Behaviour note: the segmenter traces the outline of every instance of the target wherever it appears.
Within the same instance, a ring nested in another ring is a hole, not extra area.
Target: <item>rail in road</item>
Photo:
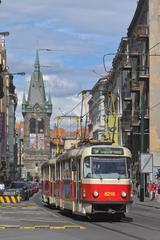
[[[79,234],[80,238],[77,239],[85,239],[85,235],[90,236],[87,240],[104,239],[103,235],[104,236],[115,236],[111,239],[118,240],[124,239],[131,240],[159,240],[160,232],[159,224],[160,220],[160,210],[155,209],[151,208],[149,209],[145,207],[141,206],[135,206],[130,214],[120,222],[114,221],[107,219],[96,219],[92,222],[91,222],[85,218],[77,218],[70,214],[63,213],[56,209],[50,209],[42,205],[38,195],[36,200],[36,197],[26,202],[21,202],[20,204],[12,205],[13,204],[0,206],[0,232],[8,232],[13,230],[21,232],[30,231],[29,234],[31,234],[32,230],[35,234],[39,234],[39,230],[41,230],[47,234],[47,230],[54,235],[59,229],[61,232],[65,232],[66,236],[65,240],[70,238],[68,237],[70,232],[75,235],[76,240],[76,234]]]

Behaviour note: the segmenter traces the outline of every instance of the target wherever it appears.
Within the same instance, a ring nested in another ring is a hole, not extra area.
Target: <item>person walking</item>
[[[153,182],[153,189],[152,200],[154,200],[156,196],[157,186],[155,182]]]
[[[160,203],[160,178],[158,179],[157,190],[157,202]]]
[[[5,184],[2,182],[0,182],[0,194],[4,192],[3,191],[5,190]]]
[[[153,180],[150,180],[149,187],[149,194],[150,200],[153,200],[153,195],[154,189],[154,185],[152,181]]]

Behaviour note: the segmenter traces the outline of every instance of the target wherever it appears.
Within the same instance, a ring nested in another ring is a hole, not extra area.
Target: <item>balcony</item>
[[[132,67],[130,62],[129,61],[123,66],[123,70],[126,71],[131,71]]]
[[[132,115],[131,122],[131,126],[134,127],[140,126],[140,122],[139,115],[136,113],[133,117]]]
[[[148,38],[149,36],[149,26],[147,25],[137,25],[135,31],[136,36],[139,38]]]
[[[140,90],[140,83],[136,80],[131,80],[131,92],[139,92]]]
[[[123,97],[123,101],[131,101],[132,100],[131,96],[131,92],[128,90],[125,91],[124,89]]]
[[[130,115],[122,117],[122,130],[125,132],[131,132],[132,131],[131,122],[131,116]]]
[[[138,68],[137,66],[137,70],[139,73],[139,81],[144,81],[149,79],[149,67],[147,66],[139,66]]]

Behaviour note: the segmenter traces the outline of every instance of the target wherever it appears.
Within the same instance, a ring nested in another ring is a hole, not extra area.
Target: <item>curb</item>
[[[156,209],[160,209],[160,206],[148,205],[149,204],[137,203],[135,204],[147,207],[155,208]]]

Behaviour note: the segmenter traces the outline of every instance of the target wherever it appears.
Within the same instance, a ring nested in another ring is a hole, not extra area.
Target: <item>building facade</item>
[[[2,42],[0,46],[0,80],[1,84],[0,109],[0,156],[1,160],[0,165],[0,175],[1,179],[8,180],[16,179],[15,178],[17,169],[16,168],[16,147],[15,126],[15,114],[17,103],[17,96],[15,91],[15,87],[13,83],[13,75],[9,73],[7,62],[6,52],[5,45],[5,40],[2,32]]]
[[[109,115],[108,109],[113,109],[113,103],[114,101],[114,111],[116,112],[118,119],[118,143],[128,147],[132,151],[133,163],[134,177],[139,180],[140,172],[140,157],[141,153],[150,154],[153,156],[153,167],[148,174],[145,174],[145,183],[147,184],[150,178],[156,181],[157,172],[160,167],[160,135],[159,131],[160,127],[160,106],[159,102],[160,82],[160,60],[159,56],[160,50],[160,28],[159,13],[160,9],[159,0],[139,0],[137,3],[137,7],[132,20],[128,28],[127,36],[122,38],[118,49],[112,62],[112,66],[108,80],[104,89],[109,92],[105,96],[104,104],[105,110],[105,116]],[[111,102],[111,98],[110,91],[116,100]]]
[[[52,112],[52,106],[51,99],[50,95],[47,101],[45,91],[44,85],[43,78],[42,74],[40,70],[39,56],[37,50],[36,56],[33,73],[32,73],[28,95],[27,100],[24,93],[22,105],[22,112],[24,119],[24,126],[23,157],[22,161],[23,161],[24,168],[28,173],[30,175],[34,177],[40,175],[41,164],[42,164],[50,158],[50,119]]]

